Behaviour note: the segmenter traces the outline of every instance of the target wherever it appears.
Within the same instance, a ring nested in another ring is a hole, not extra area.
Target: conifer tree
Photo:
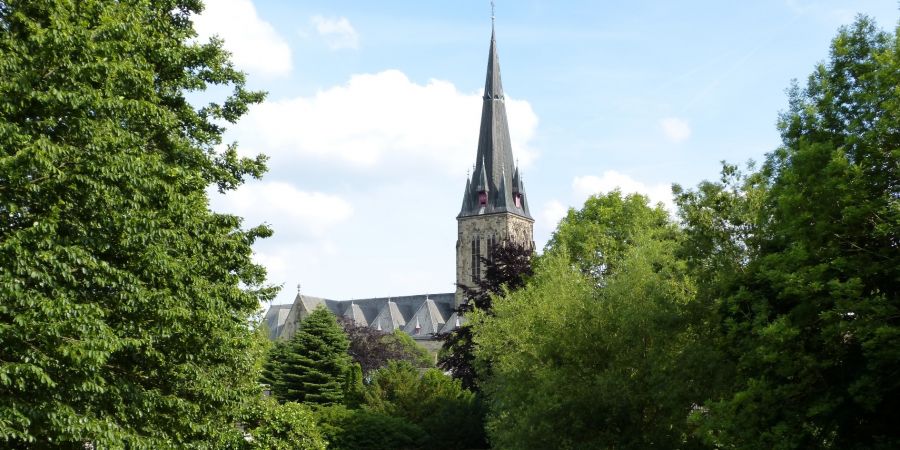
[[[320,306],[301,322],[296,333],[286,345],[279,367],[279,379],[276,384],[276,396],[282,401],[328,404],[343,402],[348,377],[352,369],[350,357],[348,353],[349,341],[333,314]]]

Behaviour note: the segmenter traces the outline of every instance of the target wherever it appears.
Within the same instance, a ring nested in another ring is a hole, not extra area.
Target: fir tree
[[[350,357],[348,353],[349,341],[333,314],[323,307],[318,307],[301,322],[295,335],[286,345],[279,367],[279,378],[276,383],[275,392],[279,400],[326,404],[343,402],[348,376],[352,370]]]

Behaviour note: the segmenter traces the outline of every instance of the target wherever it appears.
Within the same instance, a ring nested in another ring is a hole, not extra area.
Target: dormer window
[[[484,191],[480,191],[478,194],[479,201],[479,205],[484,206],[487,204],[487,193]]]
[[[515,194],[514,197],[515,206],[518,208],[522,208],[522,201],[521,194]]]

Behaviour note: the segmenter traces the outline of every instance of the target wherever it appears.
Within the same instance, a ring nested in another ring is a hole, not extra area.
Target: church
[[[456,314],[455,309],[463,300],[462,286],[473,286],[483,275],[482,258],[490,259],[489,249],[495,244],[509,240],[533,247],[533,219],[530,213],[522,177],[513,157],[500,71],[495,33],[492,27],[477,150],[472,175],[466,181],[460,212],[457,217],[458,231],[456,246],[456,292],[446,293],[347,300],[335,300],[298,293],[291,305],[271,305],[264,318],[271,339],[289,339],[294,335],[301,320],[317,307],[323,306],[336,315],[350,319],[356,324],[387,332],[401,330],[430,350],[435,351],[441,347],[441,341],[436,341],[433,335],[446,332],[458,327],[463,319]]]

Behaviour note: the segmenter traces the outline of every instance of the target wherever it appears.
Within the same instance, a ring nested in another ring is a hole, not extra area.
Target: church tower
[[[523,182],[513,157],[502,86],[495,34],[492,28],[479,137],[474,171],[466,183],[461,210],[457,217],[458,227],[456,277],[457,285],[473,286],[485,274],[479,257],[491,258],[488,251],[493,245],[507,240],[533,246],[533,219],[529,210]],[[462,290],[457,286],[456,295],[457,306],[463,301]]]

